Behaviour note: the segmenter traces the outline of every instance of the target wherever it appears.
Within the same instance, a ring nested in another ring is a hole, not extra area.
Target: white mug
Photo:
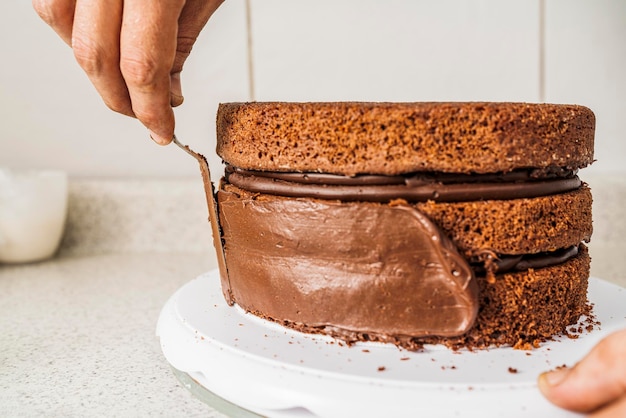
[[[15,170],[0,168],[0,263],[19,263],[39,261],[49,258],[57,252],[64,230],[67,211],[68,184],[66,172],[51,170]]]

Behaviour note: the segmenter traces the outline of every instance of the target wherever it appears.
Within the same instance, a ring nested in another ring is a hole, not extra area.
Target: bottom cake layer
[[[591,307],[587,299],[587,291],[590,268],[590,259],[587,248],[581,244],[579,254],[563,264],[539,269],[496,275],[495,281],[482,277],[477,277],[480,290],[480,302],[478,315],[474,325],[466,334],[455,337],[426,337],[422,338],[353,332],[332,327],[308,327],[298,324],[275,320],[283,325],[304,332],[330,335],[350,343],[365,341],[373,341],[389,343],[411,350],[421,349],[424,344],[441,344],[454,349],[462,348],[479,349],[488,347],[509,345],[519,349],[528,349],[535,348],[555,335],[572,334],[567,330],[579,321],[582,315],[590,315]]]
[[[482,277],[477,277],[480,288],[480,305],[475,324],[466,334],[455,337],[415,337],[377,333],[363,333],[331,326],[315,326],[273,318],[260,312],[250,311],[255,315],[301,332],[328,335],[342,340],[349,344],[368,341],[390,343],[409,350],[419,350],[426,344],[442,344],[453,349],[465,348],[472,349],[480,349],[492,346],[512,346],[519,349],[532,349],[556,335],[570,334],[568,328],[576,324],[582,315],[589,315],[591,308],[587,301],[587,289],[590,261],[587,249],[583,245],[578,256],[560,265],[535,270],[497,275],[495,282]]]

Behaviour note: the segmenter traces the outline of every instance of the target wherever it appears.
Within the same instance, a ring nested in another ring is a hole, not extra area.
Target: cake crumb
[[[508,370],[508,372],[514,374],[518,373],[518,369],[511,367],[509,367]]]
[[[533,344],[520,340],[513,346],[514,349],[521,350],[530,350],[533,348]]]
[[[362,352],[367,353],[369,353],[371,351],[367,349],[362,349]]]
[[[377,370],[380,372],[385,371],[386,369],[386,367],[384,366],[379,366]]]
[[[404,357],[400,358],[401,361],[405,361],[411,359],[408,357]]]
[[[392,200],[387,204],[391,207],[398,206],[404,206],[408,205],[408,204],[407,200],[401,198],[397,198]]]

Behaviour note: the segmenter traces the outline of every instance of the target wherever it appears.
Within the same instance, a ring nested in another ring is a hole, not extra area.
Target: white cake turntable
[[[157,328],[164,354],[180,380],[198,397],[229,416],[315,417],[359,416],[498,417],[529,417],[533,416],[572,417],[577,415],[554,407],[543,398],[536,386],[537,376],[542,372],[563,365],[573,365],[603,337],[612,331],[626,327],[626,289],[597,278],[590,278],[589,299],[594,305],[595,320],[602,324],[589,332],[583,331],[576,340],[561,336],[532,351],[497,348],[473,351],[453,351],[439,346],[428,346],[421,352],[410,352],[385,344],[364,343],[348,346],[329,337],[303,334],[260,319],[226,303],[221,292],[218,273],[215,269],[189,282],[172,295],[162,310]]]

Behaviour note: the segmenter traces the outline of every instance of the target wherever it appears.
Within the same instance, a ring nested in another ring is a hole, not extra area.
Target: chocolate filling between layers
[[[348,176],[320,173],[294,173],[253,171],[241,169],[227,165],[225,175],[228,182],[247,191],[290,197],[301,197],[325,199],[330,200],[387,202],[397,199],[404,199],[410,202],[416,202],[432,200],[438,202],[453,202],[483,200],[501,200],[536,197],[566,192],[579,188],[582,184],[575,171],[552,167],[543,169],[519,170],[507,173],[485,174],[416,173],[400,176],[368,175]]]
[[[557,265],[577,256],[579,252],[579,246],[575,245],[570,247],[550,252],[544,252],[536,254],[512,255],[499,255],[489,251],[484,251],[474,257],[470,260],[470,264],[475,272],[482,274],[490,272],[499,274],[514,271],[522,271],[547,267]]]

